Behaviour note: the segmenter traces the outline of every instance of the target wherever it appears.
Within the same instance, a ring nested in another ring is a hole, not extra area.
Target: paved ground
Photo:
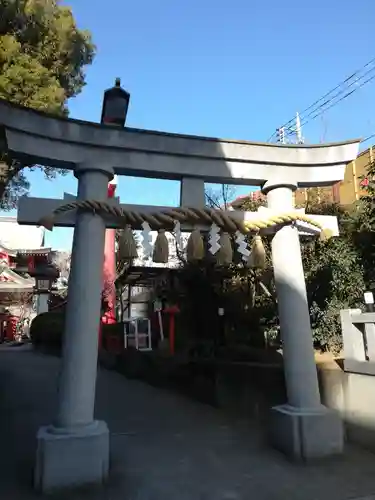
[[[106,420],[111,431],[112,471],[110,483],[102,489],[83,490],[75,493],[66,493],[58,498],[73,500],[89,499],[96,500],[270,500],[278,499],[299,500],[375,500],[375,455],[350,447],[344,457],[318,465],[305,467],[290,464],[281,455],[265,446],[260,430],[243,421],[235,421],[211,408],[137,382],[128,380],[116,373],[103,371],[99,374],[97,396],[97,417]],[[30,500],[38,497],[30,490],[35,447],[35,434],[39,425],[51,422],[56,402],[56,382],[60,360],[18,348],[8,349],[0,348],[0,500]]]

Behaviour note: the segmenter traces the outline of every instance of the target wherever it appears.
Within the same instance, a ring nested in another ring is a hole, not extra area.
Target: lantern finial
[[[120,87],[121,85],[121,80],[118,76],[115,80],[115,87]]]

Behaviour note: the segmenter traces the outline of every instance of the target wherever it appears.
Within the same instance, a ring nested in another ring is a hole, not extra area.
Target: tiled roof
[[[17,285],[18,288],[32,289],[35,283],[35,280],[31,278],[24,278],[19,275],[10,269],[8,268],[4,268],[1,270],[0,268],[0,289],[1,289],[10,285],[8,284]]]
[[[28,255],[47,255],[52,252],[50,247],[42,247],[44,248],[34,249],[17,249],[17,254]]]

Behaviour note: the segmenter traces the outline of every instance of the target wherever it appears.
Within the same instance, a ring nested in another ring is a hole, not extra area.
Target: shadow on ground
[[[56,496],[61,499],[124,500],[244,500],[253,499],[328,500],[347,500],[375,494],[375,455],[349,446],[344,456],[317,465],[303,466],[290,464],[278,453],[268,448],[263,439],[261,429],[255,424],[224,415],[218,410],[136,381],[131,381],[114,372],[101,371],[98,378],[96,414],[98,418],[106,420],[111,431],[112,469],[110,483],[103,488],[85,489]],[[29,351],[7,349],[0,352],[0,498],[6,500],[30,500],[39,496],[31,491],[32,470],[35,451],[35,436],[37,428],[52,421],[56,403],[56,386],[60,359]]]

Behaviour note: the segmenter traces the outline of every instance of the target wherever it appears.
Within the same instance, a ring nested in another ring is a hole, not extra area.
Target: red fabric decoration
[[[29,256],[27,260],[28,264],[28,272],[33,272],[35,269],[35,265],[34,258],[33,256]]]
[[[116,188],[117,187],[116,184],[108,184],[108,196],[109,198],[113,198],[115,194]]]

